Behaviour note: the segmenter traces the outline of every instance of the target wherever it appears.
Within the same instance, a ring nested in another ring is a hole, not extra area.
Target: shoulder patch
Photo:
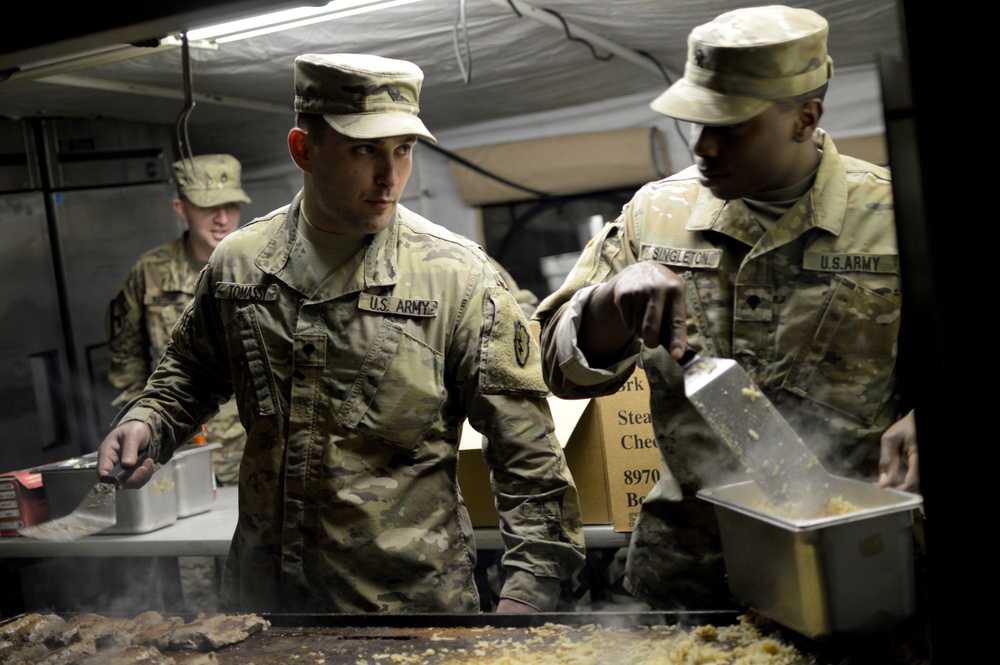
[[[518,320],[514,324],[513,347],[514,357],[520,367],[524,367],[527,363],[531,355],[530,334],[523,322]]]
[[[128,300],[124,292],[120,290],[115,297],[109,304],[107,311],[105,324],[107,336],[112,340],[118,337],[124,328],[124,322],[130,311]]]
[[[505,287],[493,287],[487,289],[483,311],[484,323],[481,354],[481,382],[482,392],[490,394],[510,394],[525,393],[542,395],[548,392],[541,370],[539,346],[529,330],[522,312],[515,299]]]

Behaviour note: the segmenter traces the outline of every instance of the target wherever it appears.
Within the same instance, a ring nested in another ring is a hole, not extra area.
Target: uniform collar
[[[195,262],[189,254],[186,247],[188,234],[186,230],[182,235],[169,243],[167,248],[170,256],[162,286],[165,291],[190,292],[190,286],[196,277]]]
[[[397,205],[397,210],[385,229],[369,237],[364,249],[363,269],[356,270],[346,284],[341,283],[337,293],[323,293],[323,288],[316,294],[318,298],[325,299],[353,292],[394,284],[398,281],[399,218],[408,213],[401,205]],[[255,261],[255,265],[264,273],[273,275],[298,291],[305,292],[305,285],[297,283],[285,269],[298,234],[297,223],[301,208],[303,194],[301,190],[294,198],[284,216],[278,216],[274,219],[279,222]]]
[[[819,228],[838,236],[843,228],[847,203],[847,180],[841,160],[832,140],[824,130],[818,128],[814,133],[813,139],[823,152],[813,187],[779,219],[767,238],[743,200],[725,201],[715,198],[707,188],[702,188],[696,206],[705,210],[706,214],[692,216],[686,226],[688,231],[714,231],[725,234],[750,246],[757,246],[762,239],[768,240],[767,246],[758,247],[758,253],[768,251],[801,235],[812,228]]]

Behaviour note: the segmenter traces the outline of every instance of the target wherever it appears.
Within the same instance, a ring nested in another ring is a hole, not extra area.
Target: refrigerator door
[[[83,394],[82,433],[85,450],[95,450],[109,430],[110,422],[116,414],[111,405],[114,392],[107,378],[110,358],[107,347],[106,315],[108,307],[135,262],[142,253],[179,236],[184,231],[184,225],[173,212],[174,187],[166,181],[152,183],[57,192],[52,194],[52,209],[59,240],[58,260],[64,279],[72,348]]]
[[[76,455],[80,449],[62,321],[43,193],[33,192],[0,194],[0,277],[4,286],[0,291],[0,435],[0,472],[26,468]]]

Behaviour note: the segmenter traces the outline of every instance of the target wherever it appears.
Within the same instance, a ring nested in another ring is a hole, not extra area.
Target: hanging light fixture
[[[321,7],[301,7],[229,22],[213,26],[187,31],[187,37],[192,41],[211,41],[220,44],[327,21],[413,3],[421,0],[335,0]]]

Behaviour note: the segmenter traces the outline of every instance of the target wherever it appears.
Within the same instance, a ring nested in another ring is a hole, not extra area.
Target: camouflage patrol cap
[[[412,62],[363,54],[306,54],[295,58],[295,107],[296,112],[322,114],[329,125],[345,136],[361,139],[376,138],[415,134],[436,143],[436,140],[419,118],[419,95],[423,79],[423,71]]]
[[[174,162],[173,169],[179,193],[197,206],[206,208],[228,203],[241,202],[250,203],[251,199],[241,187],[241,165],[233,156],[226,154],[205,154]]]
[[[812,10],[773,5],[740,9],[725,13],[710,22],[694,28],[688,37],[688,53],[684,76],[650,104],[652,110],[677,119],[708,125],[734,124],[752,118],[767,109],[776,100],[797,96],[821,87],[833,76],[832,60],[827,53],[828,22]]]

